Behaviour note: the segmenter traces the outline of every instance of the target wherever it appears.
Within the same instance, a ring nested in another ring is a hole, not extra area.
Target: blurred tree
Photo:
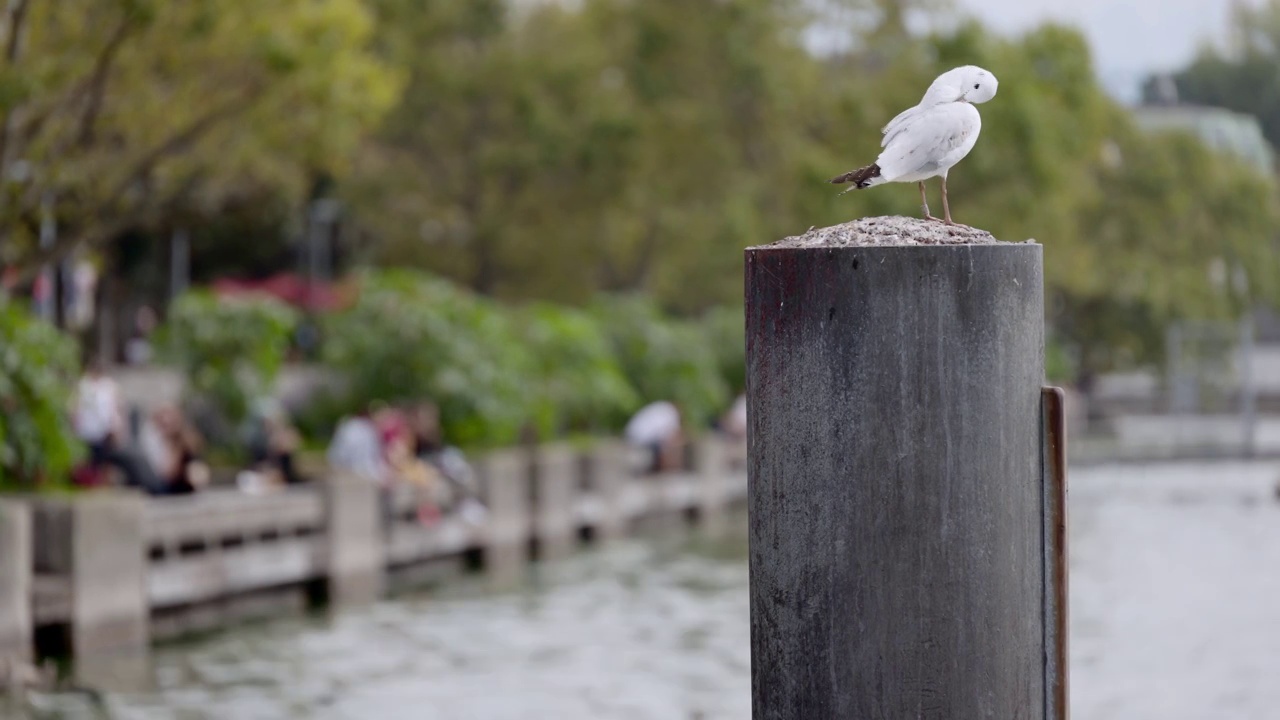
[[[6,4],[0,29],[0,263],[19,266],[29,273],[38,262],[82,244],[102,244],[128,230],[156,226],[176,207],[212,215],[247,184],[266,185],[287,198],[301,198],[313,173],[341,169],[362,131],[397,98],[399,76],[365,49],[375,26],[360,0],[288,0],[266,4],[244,0],[197,0],[175,4],[153,0],[102,0],[73,4],[33,0],[15,0]],[[60,233],[56,244],[41,251],[37,242],[42,203],[52,202]]]
[[[292,308],[270,298],[221,299],[206,292],[192,291],[178,298],[171,307],[167,322],[160,329],[160,345],[163,358],[177,366],[185,375],[190,400],[207,404],[217,415],[217,421],[234,427],[248,418],[254,403],[270,396],[290,346],[290,339],[298,321],[297,314]]]
[[[358,208],[365,209],[365,228],[377,237],[384,261],[412,261],[461,279],[482,292],[493,292],[500,278],[502,239],[522,232],[508,220],[520,202],[520,188],[537,169],[536,147],[531,138],[543,130],[527,80],[532,74],[521,67],[520,60],[534,60],[535,53],[516,53],[507,34],[508,8],[503,0],[478,0],[472,2],[376,0],[372,3],[379,21],[381,49],[388,61],[408,69],[408,87],[402,101],[358,159],[358,181],[347,192]]]
[[[1143,135],[1098,87],[1085,41],[1073,30],[1048,25],[1015,39],[995,38],[971,22],[921,37],[913,18],[945,12],[950,3],[927,0],[584,0],[578,3],[510,3],[505,0],[285,0],[281,2],[102,0],[77,8],[36,0],[15,0],[0,12],[0,263],[35,265],[42,203],[51,202],[63,237],[53,254],[73,244],[190,229],[196,254],[257,228],[284,235],[301,200],[330,178],[352,208],[368,259],[431,269],[488,295],[585,304],[597,292],[648,293],[662,309],[690,316],[741,298],[741,248],[858,216],[917,212],[915,193],[905,186],[841,195],[824,180],[878,155],[879,127],[918,96],[938,72],[962,63],[984,64],[1002,79],[1000,96],[983,108],[984,134],[976,150],[952,175],[955,214],[1008,239],[1034,237],[1044,243],[1052,320],[1072,366],[1082,374],[1159,356],[1158,328],[1172,318],[1224,314],[1276,295],[1275,269],[1267,262],[1277,210],[1272,184],[1184,137]],[[1239,44],[1220,64],[1250,68],[1234,89],[1262,103],[1257,79],[1273,78],[1280,0],[1239,11]],[[217,266],[245,272],[278,261],[284,254],[257,242]],[[813,48],[815,22],[833,19],[849,41]],[[1214,284],[1206,267],[1215,261],[1243,269],[1241,287]],[[548,343],[586,330],[555,320]],[[452,412],[460,424],[480,411],[464,397]],[[657,390],[638,381],[624,358],[628,381],[647,399]],[[733,362],[712,357],[732,383]],[[425,373],[414,382],[430,390],[439,380]]]
[[[637,409],[641,399],[626,377],[603,324],[596,317],[584,312],[544,303],[538,303],[518,311],[517,323],[534,365],[534,375],[526,385],[534,398],[533,417],[541,438],[554,438],[568,433],[581,434],[599,433],[616,428],[616,420]]]
[[[369,232],[383,239],[378,256],[386,262],[415,262],[461,280],[484,293],[583,301],[596,289],[658,291],[674,306],[694,310],[740,293],[736,270],[741,247],[782,231],[796,231],[790,206],[802,187],[774,180],[791,176],[806,154],[790,146],[806,139],[790,129],[792,113],[801,110],[796,83],[816,84],[819,70],[791,35],[792,21],[773,0],[706,2],[589,0],[578,11],[551,4],[515,12],[501,3],[429,3],[423,12],[416,3],[380,0],[380,16],[387,27],[386,52],[412,68],[410,90],[362,160],[362,182],[348,191]]]
[[[1273,182],[1234,159],[1214,154],[1189,136],[1140,133],[1126,112],[1104,96],[1095,78],[1087,46],[1077,31],[1048,25],[1014,42],[992,39],[973,24],[935,42],[941,67],[969,62],[999,69],[1000,94],[983,108],[983,135],[975,152],[955,169],[950,187],[954,206],[1004,239],[1037,238],[1045,247],[1050,319],[1082,380],[1112,368],[1161,360],[1164,347],[1160,328],[1176,317],[1226,317],[1256,300],[1276,301],[1276,266],[1265,259],[1273,250],[1276,224],[1280,219]],[[1208,270],[1215,257],[1246,269],[1248,293],[1213,285]]]
[[[1098,86],[1086,42],[1076,30],[1049,25],[1015,39],[995,38],[970,21],[923,38],[912,34],[923,13],[950,18],[949,3],[926,0],[727,0],[716,2],[585,0],[580,5],[428,2],[424,11],[406,0],[378,0],[383,57],[410,68],[411,90],[362,155],[358,181],[346,187],[367,234],[377,237],[375,258],[434,269],[485,293],[580,302],[601,291],[650,293],[665,308],[689,314],[741,298],[741,248],[863,215],[918,213],[915,192],[898,186],[844,196],[824,182],[830,175],[876,158],[882,124],[918,99],[935,75],[957,64],[988,66],[1002,79],[1000,95],[983,108],[984,134],[976,151],[954,172],[951,188],[957,216],[1009,239],[1033,237],[1044,243],[1051,318],[1070,363],[1081,375],[1160,357],[1159,328],[1171,318],[1229,313],[1245,302],[1234,289],[1213,286],[1205,268],[1215,257],[1245,269],[1251,298],[1274,298],[1275,268],[1264,262],[1278,210],[1270,182],[1184,138],[1144,136]],[[816,23],[846,35],[849,41],[812,45]],[[1103,323],[1098,313],[1128,320]]]
[[[1272,146],[1280,146],[1280,0],[1262,0],[1262,2],[1233,2],[1228,43],[1223,47],[1207,46],[1191,64],[1171,75],[1180,101],[1225,108],[1253,115],[1259,119],[1265,136]],[[1162,101],[1161,76],[1151,76],[1144,82],[1143,98],[1149,102]]]
[[[715,354],[719,374],[726,384],[729,391],[734,394],[743,392],[746,384],[745,349],[746,341],[744,308],[740,303],[715,307],[706,312],[700,320],[706,343]]]
[[[72,431],[70,413],[71,397],[79,369],[78,354],[74,342],[51,325],[37,319],[15,303],[0,295],[0,390],[0,489],[29,489],[45,482],[64,484],[73,465],[84,450]]]
[[[719,371],[716,354],[703,329],[695,323],[667,318],[650,299],[639,295],[617,295],[598,298],[590,308],[607,333],[624,372],[644,402],[669,401],[680,405],[687,427],[696,432],[717,418],[728,406],[730,389]]]
[[[495,445],[514,442],[524,424],[532,420],[536,398],[531,382],[538,376],[533,359],[520,338],[512,317],[500,306],[441,279],[409,271],[366,272],[360,279],[360,298],[353,308],[328,319],[324,362],[345,375],[351,385],[342,410],[352,411],[373,401],[389,403],[416,402],[429,398],[438,404],[447,438],[461,445]]]

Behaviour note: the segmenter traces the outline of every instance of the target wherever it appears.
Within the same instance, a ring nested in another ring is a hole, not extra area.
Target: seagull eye
[[[974,87],[974,89],[979,89],[980,85],[981,84],[976,84],[972,87]]]

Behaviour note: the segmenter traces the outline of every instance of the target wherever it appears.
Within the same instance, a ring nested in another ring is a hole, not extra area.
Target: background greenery
[[[429,398],[439,405],[448,438],[462,445],[493,445],[515,442],[526,425],[544,439],[617,430],[642,403],[658,400],[680,401],[692,418],[708,419],[723,411],[729,399],[727,378],[707,342],[708,324],[665,316],[651,300],[636,296],[599,299],[588,311],[541,302],[522,307],[494,302],[452,283],[418,272],[398,270],[362,273],[360,298],[352,308],[331,317],[325,328],[325,364],[349,381],[342,391],[321,404],[320,416],[307,418],[310,431],[324,435],[341,415],[375,403],[410,403]],[[729,374],[742,374],[729,363]]]
[[[83,448],[74,439],[70,422],[71,396],[79,373],[78,352],[74,340],[50,325],[32,318],[27,312],[0,296],[0,488],[65,483],[70,469],[83,453]]]
[[[285,361],[298,320],[297,312],[274,299],[253,297],[222,300],[210,293],[197,291],[184,294],[169,307],[168,319],[158,336],[162,359],[184,372],[189,404],[204,404],[225,424],[234,426],[246,421],[255,401],[271,396],[277,376]]]
[[[858,216],[918,212],[914,188],[893,186],[842,196],[824,180],[876,157],[881,125],[918,98],[935,74],[959,64],[982,64],[1001,79],[999,96],[983,107],[984,136],[949,181],[955,216],[1008,240],[1036,239],[1044,245],[1054,378],[1086,382],[1103,371],[1160,362],[1163,328],[1176,319],[1227,318],[1277,301],[1277,199],[1274,181],[1184,135],[1139,133],[1125,109],[1101,92],[1084,38],[1073,29],[1050,24],[1013,37],[995,36],[941,0],[582,0],[578,3],[433,0],[192,0],[97,0],[77,4],[16,0],[0,11],[0,262],[8,282],[22,285],[46,259],[79,252],[119,282],[139,263],[165,268],[161,240],[180,227],[191,232],[195,279],[297,268],[307,202],[323,196],[342,200],[338,260],[365,269],[356,306],[324,320],[323,362],[347,376],[307,425],[322,433],[337,414],[367,403],[432,397],[441,403],[451,437],[462,443],[508,443],[528,423],[544,437],[613,428],[644,400],[675,399],[702,421],[721,411],[741,385],[741,249]],[[194,389],[234,420],[277,368],[292,319],[281,309],[249,304],[223,310],[208,296],[192,295],[168,310],[169,357],[191,376]],[[1280,135],[1280,0],[1240,10],[1232,44],[1209,50],[1175,78],[1184,98],[1258,113],[1273,143]],[[44,339],[23,341],[19,366],[36,366],[59,340],[9,307],[9,325]],[[23,408],[33,419],[63,398],[27,389]],[[37,242],[40,223],[55,218],[59,240],[44,251]],[[7,473],[32,473],[19,450],[6,450]],[[1209,269],[1217,262],[1245,280],[1216,285]],[[816,51],[804,40],[815,25],[836,40]],[[909,32],[907,18],[922,11],[932,20],[928,34]],[[50,458],[68,457],[51,430]]]

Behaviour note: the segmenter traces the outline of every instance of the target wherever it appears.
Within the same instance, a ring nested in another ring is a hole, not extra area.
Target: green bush
[[[452,442],[465,445],[493,445],[515,442],[522,426],[530,419],[534,401],[532,383],[537,374],[530,354],[514,328],[510,316],[496,303],[476,296],[444,280],[409,271],[382,271],[363,274],[359,299],[352,308],[327,320],[324,355],[327,365],[345,374],[350,383],[352,410],[359,404],[377,400],[390,403],[431,399],[439,405],[445,432]]]
[[[522,340],[532,360],[536,376],[531,383],[534,401],[534,420],[541,437],[552,437],[570,433],[596,433],[617,428],[617,417],[636,410],[641,399],[624,374],[607,335],[597,319],[588,313],[546,304],[537,304],[521,311],[519,324]]]
[[[476,295],[442,279],[405,269],[365,272],[355,306],[326,320],[323,361],[349,381],[343,397],[329,397],[300,423],[318,429],[328,427],[338,410],[349,412],[371,403],[408,403],[430,398],[440,406],[445,432],[452,442],[464,445],[497,445],[515,442],[522,427],[532,425],[542,439],[618,430],[643,402],[668,399],[682,405],[690,425],[702,425],[724,411],[730,390],[739,388],[744,373],[741,309],[717,311],[698,321],[670,320],[649,300],[639,297],[603,298],[587,312],[542,303],[513,309]]]
[[[651,299],[640,296],[618,296],[597,300],[591,311],[606,330],[626,376],[645,402],[668,400],[681,405],[688,427],[700,427],[714,419],[726,408],[730,389],[719,370],[714,342],[699,323],[666,318]]]
[[[746,366],[745,347],[745,320],[743,307],[739,305],[716,307],[706,312],[700,321],[707,343],[715,355],[718,372],[733,394],[741,392],[745,389]]]
[[[1051,334],[1046,340],[1045,353],[1045,373],[1047,381],[1060,384],[1071,384],[1076,378],[1076,367],[1066,347],[1057,337]]]
[[[0,486],[30,487],[45,481],[63,482],[83,451],[73,432],[69,414],[71,394],[79,373],[77,349],[74,340],[0,296]]]
[[[176,365],[186,376],[188,392],[195,398],[210,403],[225,420],[238,424],[246,419],[254,401],[270,394],[275,380],[286,358],[298,317],[295,311],[281,302],[267,298],[220,299],[208,292],[194,291],[183,295],[170,306],[168,319],[160,332],[161,357]]]

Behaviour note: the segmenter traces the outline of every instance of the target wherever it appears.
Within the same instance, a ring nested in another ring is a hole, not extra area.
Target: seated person
[[[291,423],[285,410],[278,403],[270,402],[260,408],[255,429],[250,442],[250,448],[253,470],[268,479],[271,484],[297,484],[305,480],[297,472],[294,461],[296,453],[301,446],[301,436]]]
[[[425,524],[431,524],[441,516],[441,505],[447,500],[447,489],[438,471],[430,464],[414,455],[412,439],[407,435],[395,435],[390,440],[386,449],[387,465],[395,480],[411,491],[418,509],[417,514],[419,521]]]
[[[428,401],[420,404],[410,413],[414,454],[433,467],[443,481],[440,494],[442,505],[470,520],[479,522],[487,512],[480,500],[480,493],[472,467],[458,448],[446,445],[443,440],[443,430],[438,406]]]
[[[200,458],[203,447],[203,441],[199,434],[183,417],[180,411],[172,407],[162,407],[153,413],[151,423],[144,429],[142,438],[143,450],[154,472],[159,478],[158,494],[174,495],[194,493],[208,484],[210,477],[209,469]]]
[[[668,472],[681,469],[684,465],[682,454],[684,447],[681,413],[677,405],[668,401],[657,401],[643,407],[630,419],[624,430],[624,439],[633,446],[646,449],[650,455],[647,472],[652,473]]]

